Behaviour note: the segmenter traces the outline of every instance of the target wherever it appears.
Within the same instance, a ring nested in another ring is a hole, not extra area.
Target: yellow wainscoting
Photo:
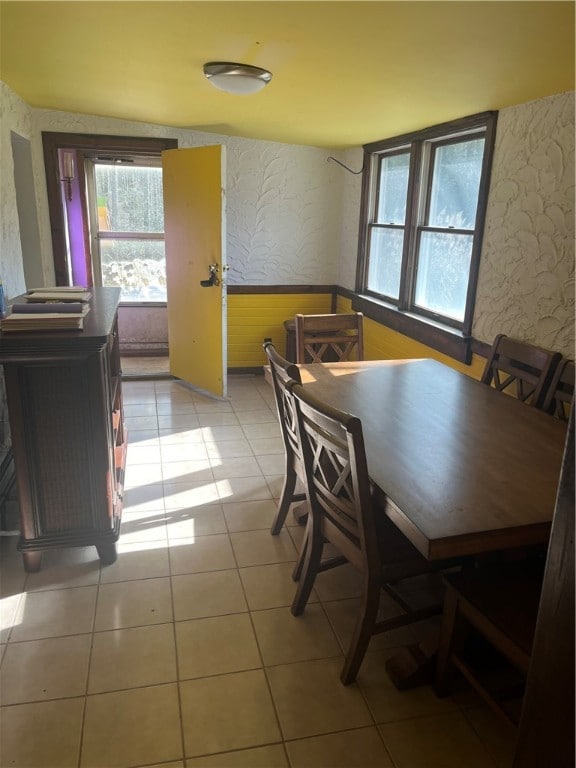
[[[476,379],[480,378],[486,362],[485,358],[474,354],[472,364],[468,366],[462,363],[402,334],[365,317],[364,322],[364,336],[365,358],[369,360],[391,359],[428,358],[435,359],[447,365]],[[351,300],[338,295],[337,302],[337,311],[343,313],[353,311]]]
[[[297,313],[310,314],[330,313],[332,297],[330,293],[313,293],[299,294],[275,293],[265,294],[255,293],[253,294],[228,294],[228,368],[258,367],[264,365],[266,360],[262,347],[264,338],[271,338],[280,354],[285,355],[285,331],[283,325],[284,321],[292,317]]]

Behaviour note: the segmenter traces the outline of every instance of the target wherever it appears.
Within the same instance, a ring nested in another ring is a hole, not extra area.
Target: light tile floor
[[[268,533],[282,483],[283,451],[271,391],[261,377],[233,377],[228,402],[209,400],[172,381],[126,381],[124,387],[129,444],[123,522],[117,563],[101,568],[94,548],[45,552],[40,573],[25,575],[13,538],[2,537],[1,712],[0,765],[42,768],[90,768],[137,767],[356,768],[504,768],[511,764],[514,734],[468,693],[439,701],[429,687],[399,693],[389,681],[383,665],[396,646],[414,641],[422,626],[406,628],[373,639],[356,684],[344,688],[337,679],[357,608],[358,580],[347,567],[322,574],[303,618],[293,618],[289,608],[295,588],[290,576],[304,532],[292,521],[277,539]]]

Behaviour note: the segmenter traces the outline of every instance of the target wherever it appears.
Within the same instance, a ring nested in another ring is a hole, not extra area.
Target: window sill
[[[423,317],[399,310],[394,306],[366,295],[351,293],[352,305],[352,310],[362,312],[366,317],[432,348],[466,365],[470,365],[472,358],[472,337],[466,336],[460,331]]]
[[[120,301],[119,307],[136,308],[152,307],[156,308],[161,307],[167,307],[167,303],[166,300],[150,301],[152,300],[146,300],[142,301]]]

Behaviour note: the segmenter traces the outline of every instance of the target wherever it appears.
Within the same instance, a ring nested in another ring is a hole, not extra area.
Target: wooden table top
[[[330,363],[300,366],[304,385],[316,396],[342,410],[355,414],[362,420],[370,476],[376,487],[375,495],[385,512],[427,558],[433,559],[512,548],[547,541],[552,520],[567,426],[550,416],[528,406],[432,359],[345,363]]]

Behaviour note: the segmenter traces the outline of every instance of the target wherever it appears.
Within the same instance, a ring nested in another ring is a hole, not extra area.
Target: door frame
[[[178,148],[178,139],[116,136],[93,134],[54,132],[42,132],[42,138],[44,158],[55,277],[55,284],[61,286],[70,285],[66,230],[66,218],[63,203],[58,156],[58,151],[66,149],[73,150],[77,160],[86,151],[93,152],[152,155],[161,156],[162,150]],[[88,236],[88,222],[84,186],[83,163],[76,162],[77,176],[79,182],[78,187],[82,202],[84,237],[86,243]]]

